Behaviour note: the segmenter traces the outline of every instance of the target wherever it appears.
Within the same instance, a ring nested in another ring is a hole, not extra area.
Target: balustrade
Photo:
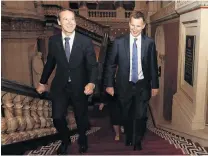
[[[2,90],[1,102],[2,100],[1,106],[2,110],[1,125],[1,141],[2,145],[5,145],[17,142],[28,140],[54,134],[57,132],[53,125],[51,102],[51,100],[41,99],[37,97],[23,95],[19,92],[11,92],[4,88]],[[70,107],[68,117],[67,115],[68,126],[71,130],[76,129],[76,124],[73,111]]]

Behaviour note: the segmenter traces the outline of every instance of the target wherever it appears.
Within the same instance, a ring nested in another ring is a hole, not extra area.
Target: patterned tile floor
[[[26,153],[26,155],[51,155],[55,153],[55,150],[56,152],[61,143],[60,139],[59,141],[57,141],[46,146],[43,146],[35,150],[32,150]],[[87,132],[87,135],[89,135],[98,131],[99,129],[100,131],[100,127],[92,127],[90,131],[89,129]],[[71,142],[74,143],[78,138],[78,134],[74,134],[76,135],[71,136]]]
[[[197,143],[192,142],[190,139],[186,139],[186,138],[180,136],[162,129],[154,127],[152,121],[150,120],[148,120],[147,127],[149,130],[161,137],[169,141],[169,143],[174,145],[176,149],[177,148],[180,148],[184,154],[189,155],[208,155],[208,151],[203,147],[201,146]]]
[[[184,155],[208,155],[208,151],[203,147],[198,144],[199,143],[194,143],[190,140],[172,133],[159,128],[155,128],[153,125],[152,120],[149,119],[147,124],[147,128],[154,133],[162,138],[166,140],[171,144],[175,146],[176,149],[181,149]],[[43,146],[39,148],[36,150],[34,150],[27,152],[27,155],[48,155],[55,154],[55,152],[58,148],[59,147],[61,142],[59,141],[55,141],[57,142],[52,143],[47,146]],[[87,135],[89,135],[98,131],[102,128],[100,127],[93,127],[91,130],[87,131]],[[72,136],[71,137],[72,142],[75,142],[79,136],[76,134]]]

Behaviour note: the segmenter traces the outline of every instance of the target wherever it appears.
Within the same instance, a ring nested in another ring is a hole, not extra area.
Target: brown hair
[[[75,17],[75,14],[73,10],[67,9],[62,9],[58,12],[57,17],[59,21],[60,19],[60,13],[64,11],[69,11],[73,13]]]
[[[145,23],[145,18],[143,13],[139,11],[136,11],[136,10],[132,12],[129,19],[131,22],[132,17],[133,18],[137,19],[142,18],[144,23]]]

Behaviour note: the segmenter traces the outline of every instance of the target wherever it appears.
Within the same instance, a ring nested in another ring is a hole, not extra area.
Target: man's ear
[[[61,25],[60,21],[58,20],[60,19],[57,19],[58,25]]]
[[[143,29],[144,29],[146,25],[146,22],[145,24],[144,22],[142,30]]]

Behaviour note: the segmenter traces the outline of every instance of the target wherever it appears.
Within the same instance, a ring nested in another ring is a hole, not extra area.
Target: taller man
[[[121,106],[122,104],[122,111],[125,131],[126,141],[127,146],[134,144],[134,150],[142,150],[141,142],[146,129],[147,109],[150,98],[158,93],[158,89],[159,85],[158,76],[157,55],[156,53],[155,42],[150,38],[142,34],[142,31],[145,27],[145,19],[143,13],[138,11],[134,11],[130,16],[129,27],[131,32],[121,37],[115,38],[113,46],[112,51],[110,52],[107,64],[105,79],[105,84],[107,93],[113,96],[114,94],[114,76],[117,68],[116,81],[115,87]]]

